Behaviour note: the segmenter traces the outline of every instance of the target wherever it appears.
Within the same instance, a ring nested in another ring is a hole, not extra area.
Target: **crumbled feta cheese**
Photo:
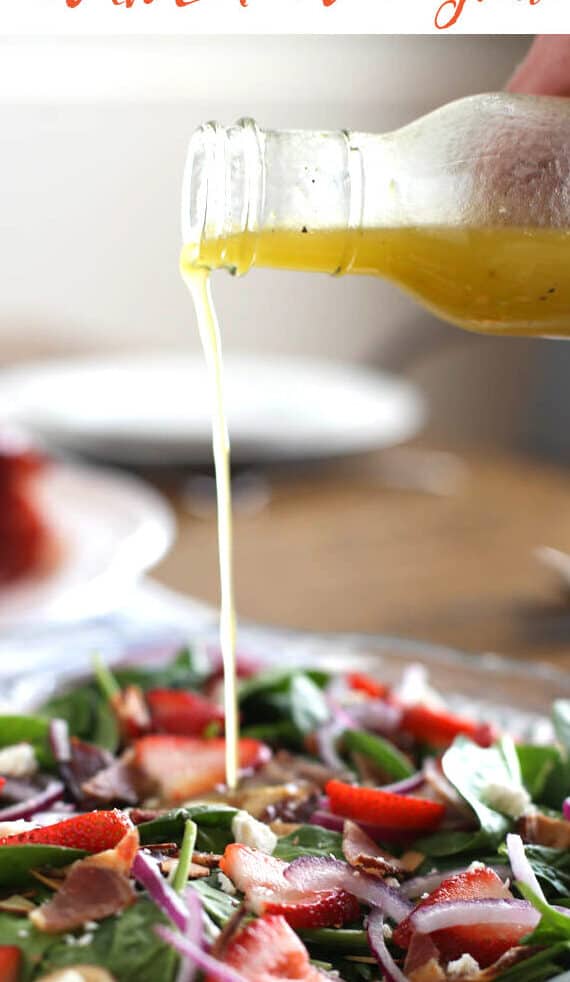
[[[405,705],[414,705],[421,704],[434,709],[444,708],[445,704],[442,698],[429,684],[429,677],[426,668],[422,665],[416,664],[408,667],[404,670],[400,683],[394,693],[399,702]]]
[[[391,941],[393,934],[393,930],[391,926],[387,923],[383,923],[382,932],[383,930],[383,936],[386,941]]]
[[[470,872],[474,872],[479,871],[486,869],[485,864],[479,861],[474,861],[469,865],[468,869]]]
[[[223,872],[219,871],[218,874],[218,880],[220,888],[223,892],[231,896],[235,895],[237,893],[236,889],[231,881]]]
[[[525,813],[532,803],[530,795],[522,785],[512,784],[502,784],[491,782],[485,788],[482,797],[485,803],[495,810],[515,820],[519,819]]]
[[[80,947],[84,947],[90,944],[93,940],[94,936],[92,932],[88,932],[77,938],[76,944]]]
[[[29,936],[29,932],[27,929],[23,928],[17,931],[17,933],[18,937],[22,938],[26,938]]]
[[[235,842],[254,848],[271,855],[273,852],[277,843],[277,837],[273,831],[268,826],[254,818],[247,811],[239,811],[234,817],[232,821],[232,832]]]
[[[23,819],[7,822],[0,822],[0,838],[16,835],[22,832],[33,829],[37,827],[36,823],[30,822]]]
[[[466,953],[456,960],[447,964],[447,971],[448,977],[454,979],[466,978],[479,974],[480,968],[478,963],[470,954]]]
[[[34,749],[29,743],[20,743],[15,745],[6,747],[0,750],[0,775],[4,777],[15,778],[17,779],[30,777],[36,773],[38,769],[38,765]]]

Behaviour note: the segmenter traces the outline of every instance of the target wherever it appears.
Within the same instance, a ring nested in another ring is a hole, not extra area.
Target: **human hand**
[[[570,96],[570,35],[544,35],[536,38],[524,60],[515,71],[507,86],[508,91],[528,94]]]

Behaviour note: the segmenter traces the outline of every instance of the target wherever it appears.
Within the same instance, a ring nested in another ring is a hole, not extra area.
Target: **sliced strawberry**
[[[146,696],[151,715],[153,729],[165,733],[190,736],[203,736],[205,730],[209,729],[213,723],[221,732],[224,722],[224,713],[222,708],[197,693],[181,690],[155,689],[148,692]]]
[[[417,740],[435,747],[441,748],[450,746],[458,735],[465,735],[483,747],[489,747],[497,736],[490,724],[480,723],[455,715],[444,710],[436,709],[423,705],[404,707],[401,728]]]
[[[219,738],[206,740],[195,737],[161,734],[145,736],[134,743],[134,764],[164,802],[179,803],[211,790],[225,781],[225,739]],[[271,752],[267,746],[254,739],[241,738],[238,745],[239,764],[242,771],[259,767],[270,759]]]
[[[136,685],[128,685],[113,696],[111,700],[111,706],[117,718],[123,738],[127,742],[137,738],[150,731],[151,727],[151,719],[144,695],[140,687]]]
[[[249,924],[232,938],[223,956],[223,962],[237,970],[244,978],[253,982],[282,982],[286,980],[298,982],[323,982],[327,977],[310,964],[308,952],[300,940],[282,916],[266,916]]]
[[[220,868],[245,895],[249,908],[258,914],[282,915],[294,929],[302,929],[341,926],[358,918],[360,911],[358,901],[344,890],[330,890],[311,893],[293,889],[284,874],[288,864],[257,850],[238,844],[232,844],[227,847],[220,863]]]
[[[523,936],[528,933],[528,928],[515,925],[486,925],[449,928],[432,933],[431,939],[437,947],[445,960],[457,959],[464,953],[471,954],[482,967],[486,967],[498,959],[510,948],[518,944]],[[416,910],[442,902],[484,899],[507,899],[512,896],[509,890],[494,871],[487,867],[477,867],[449,877],[428,897],[416,906]],[[393,939],[400,947],[407,948],[410,943],[413,931],[408,917],[394,931]]]
[[[125,814],[117,810],[85,813],[45,827],[35,828],[0,839],[0,846],[9,845],[41,844],[59,846],[81,850],[92,854],[114,849],[133,826]]]
[[[347,679],[348,685],[352,690],[360,692],[374,699],[382,699],[386,697],[388,693],[388,687],[380,683],[369,675],[363,673],[355,672],[348,674]]]
[[[22,953],[19,947],[13,946],[0,946],[0,982],[18,982],[22,963]]]
[[[326,793],[329,797],[331,812],[345,817],[375,825],[402,830],[426,831],[434,829],[443,819],[445,812],[445,805],[424,799],[394,793],[380,789],[350,785],[337,780],[330,780],[326,786]]]

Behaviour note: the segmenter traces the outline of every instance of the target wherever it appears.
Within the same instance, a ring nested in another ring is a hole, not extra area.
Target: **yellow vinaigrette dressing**
[[[439,316],[466,329],[497,334],[570,335],[570,230],[560,229],[493,227],[420,227],[374,228],[312,231],[305,226],[298,229],[264,229],[220,239],[206,239],[190,250],[194,264],[211,269],[223,267],[240,273],[248,270],[252,255],[256,266],[304,271],[373,275],[394,281],[416,297]]]
[[[201,341],[210,378],[212,397],[213,445],[217,501],[219,563],[220,571],[220,638],[224,675],[224,699],[226,746],[226,784],[231,789],[235,789],[238,781],[238,746],[239,728],[236,659],[236,625],[232,553],[232,524],[230,446],[225,408],[221,343],[219,327],[211,295],[209,271],[203,268],[186,266],[183,255],[181,267],[183,278],[193,299]]]

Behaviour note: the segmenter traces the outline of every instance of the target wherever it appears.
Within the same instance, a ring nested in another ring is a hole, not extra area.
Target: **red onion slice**
[[[200,949],[204,948],[202,913],[202,904],[201,899],[197,892],[188,886],[184,893],[184,902],[187,908],[188,914],[186,937],[189,942]],[[198,969],[196,963],[191,959],[182,956],[176,982],[194,982]]]
[[[395,962],[386,945],[384,937],[384,919],[382,913],[378,910],[373,910],[368,917],[367,930],[368,940],[371,951],[381,967],[383,976],[386,982],[408,982],[407,978]]]
[[[132,873],[136,880],[144,886],[152,900],[182,932],[186,932],[188,928],[189,916],[188,908],[182,899],[172,888],[163,877],[156,861],[140,850],[136,856],[132,866]]]
[[[428,934],[448,928],[488,924],[493,925],[516,925],[529,932],[535,928],[541,916],[529,902],[521,900],[478,899],[469,901],[447,901],[415,909],[410,916],[410,921],[413,928],[422,934]]]
[[[187,937],[177,934],[162,926],[156,926],[154,930],[160,938],[187,959],[193,962],[195,966],[207,974],[208,978],[220,982],[249,982],[246,978],[231,967],[219,961],[207,953]]]
[[[49,728],[49,741],[51,750],[56,763],[61,764],[67,764],[71,762],[72,757],[68,723],[64,719],[55,718],[50,721]]]
[[[563,816],[566,820],[570,820],[570,796],[564,800],[562,807]]]
[[[348,769],[337,752],[336,747],[336,741],[345,728],[344,725],[340,724],[336,719],[317,729],[315,736],[317,746],[318,754],[324,764],[333,771],[344,772]]]
[[[541,900],[546,903],[546,898],[527,857],[521,837],[517,834],[509,833],[506,838],[508,856],[511,867],[513,878],[529,887],[536,896]]]
[[[417,876],[401,885],[400,890],[403,895],[408,898],[418,898],[425,894],[431,894],[446,879],[466,872],[466,867],[462,867],[445,871],[438,871],[422,876]],[[502,880],[506,880],[509,875],[509,868],[506,866],[495,865],[490,867]]]
[[[385,734],[396,732],[402,722],[403,710],[399,707],[385,701],[372,699],[352,705],[347,709],[352,722],[353,729],[355,725]]]
[[[284,876],[296,890],[305,893],[321,892],[329,890],[345,890],[361,902],[381,909],[386,916],[399,923],[409,915],[412,909],[410,902],[395,889],[389,886],[382,880],[354,869],[342,861],[330,858],[306,856],[293,861],[284,872]]]
[[[381,790],[399,794],[405,794],[416,790],[425,783],[425,778],[423,773],[419,771],[407,778],[405,778],[397,782],[385,785],[382,785]]]
[[[31,818],[37,812],[46,810],[55,802],[62,798],[64,791],[64,786],[60,781],[54,780],[49,782],[45,788],[23,801],[19,801],[0,810],[0,822]]]

